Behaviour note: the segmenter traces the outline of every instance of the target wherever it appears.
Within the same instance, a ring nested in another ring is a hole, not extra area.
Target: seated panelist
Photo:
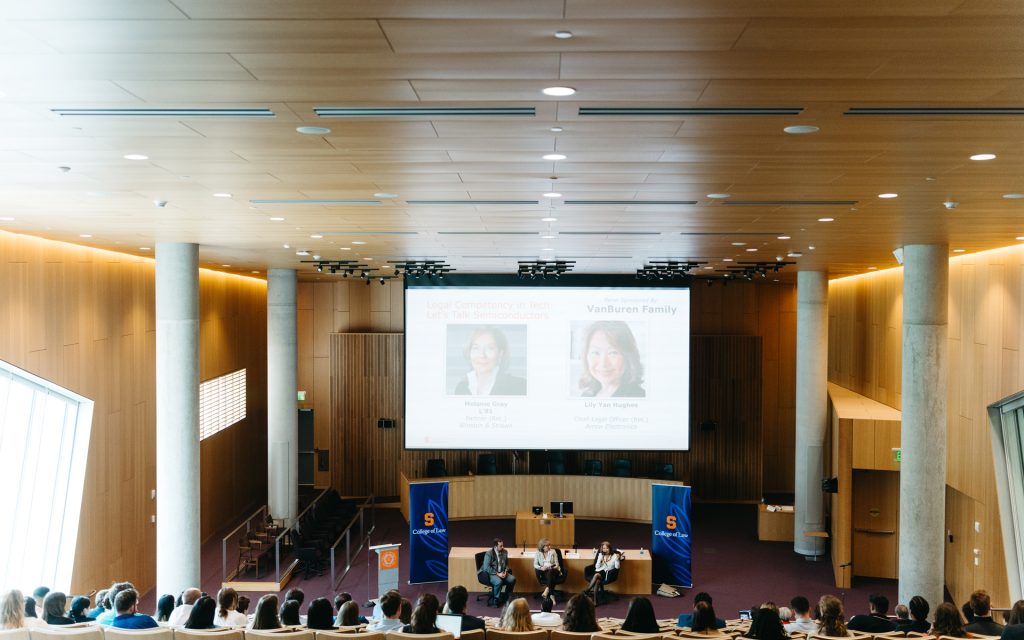
[[[614,548],[609,541],[602,541],[595,555],[593,569],[593,574],[585,591],[586,594],[590,595],[608,580],[610,572],[620,570],[622,558],[622,553]]]
[[[547,538],[541,538],[538,542],[534,560],[534,568],[538,579],[544,587],[542,599],[554,598],[553,591],[557,581],[563,570],[559,562],[558,554]]]
[[[489,604],[501,605],[513,591],[516,580],[509,567],[507,550],[506,552],[502,538],[494,538],[492,547],[485,553],[481,569],[488,575],[492,589],[492,594]]]

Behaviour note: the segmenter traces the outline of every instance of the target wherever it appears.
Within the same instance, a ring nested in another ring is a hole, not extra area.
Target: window
[[[1024,586],[1024,391],[988,406],[991,427],[995,474],[1010,593],[1019,594]]]
[[[246,418],[246,370],[242,369],[207,381],[200,384],[200,441]]]
[[[58,590],[68,590],[71,582],[92,419],[93,402],[0,360],[0,488],[0,577],[0,584],[29,589],[34,585],[49,585]]]

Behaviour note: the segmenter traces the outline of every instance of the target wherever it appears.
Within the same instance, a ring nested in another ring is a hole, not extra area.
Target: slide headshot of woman
[[[471,333],[463,351],[463,355],[470,369],[454,388],[454,395],[500,396],[519,396],[526,395],[526,380],[509,374],[508,369],[511,356],[508,338],[500,328],[490,325],[484,325],[477,328]]]
[[[643,387],[643,368],[636,340],[628,324],[622,321],[596,321],[589,325],[583,335],[581,357],[584,370],[579,381],[580,396],[585,397],[645,397],[646,393]]]

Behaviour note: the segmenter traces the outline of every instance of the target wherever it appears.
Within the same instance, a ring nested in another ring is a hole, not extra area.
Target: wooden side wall
[[[947,542],[945,581],[956,602],[964,602],[975,587],[989,589],[995,606],[1011,605],[1004,560],[986,406],[1019,390],[1024,376],[1024,354],[1020,351],[1024,335],[1024,247],[1012,247],[950,259],[948,348],[949,368],[948,407],[947,530],[953,532],[953,543]],[[897,269],[831,281],[829,293],[829,380],[895,408],[900,408],[902,293],[902,269]],[[978,549],[978,565],[974,565],[974,549]]]
[[[356,495],[372,488],[379,495],[397,495],[397,473],[379,483],[365,480],[352,484],[356,477],[376,477],[379,472],[366,470],[343,470],[336,467],[351,455],[357,462],[370,456],[375,436],[381,438],[379,446],[401,452],[401,438],[395,435],[399,430],[377,430],[357,443],[348,436],[333,437],[334,429],[346,417],[331,413],[331,333],[401,333],[404,328],[403,292],[401,282],[388,281],[384,286],[334,278],[330,281],[300,282],[298,295],[299,351],[299,388],[308,392],[303,406],[314,409],[316,448],[331,450],[331,471],[316,473],[317,486],[325,487],[346,478],[346,485],[334,485],[343,493]],[[761,491],[793,491],[796,294],[793,285],[734,283],[726,287],[695,287],[692,291],[692,334],[697,335],[761,337],[761,460],[752,464],[761,467]],[[429,452],[402,452],[401,467],[411,477],[422,475],[426,460],[436,455]],[[446,452],[449,471],[461,473],[475,468],[476,452]],[[659,454],[635,454],[633,464],[638,473],[646,473],[666,456]],[[511,455],[499,455],[499,473],[511,473]],[[604,461],[606,466],[618,455],[611,453],[585,454]],[[677,477],[682,478],[689,464],[676,463]],[[339,451],[339,442],[347,437],[353,448]],[[529,466],[528,459],[516,462],[521,473]],[[402,417],[399,404],[394,415],[371,417]]]
[[[82,593],[126,578],[145,591],[155,585],[155,525],[149,521],[156,508],[149,494],[155,487],[155,285],[153,260],[31,237],[0,232],[0,358],[95,401],[75,568],[69,592]],[[204,441],[201,446],[202,534],[204,539],[264,501],[266,468],[265,461],[266,286],[264,281],[202,270],[200,274],[201,354],[200,376],[204,380],[247,367],[249,408],[247,420]]]

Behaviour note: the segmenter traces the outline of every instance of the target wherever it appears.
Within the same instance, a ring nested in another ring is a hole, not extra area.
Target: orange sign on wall
[[[398,550],[396,549],[382,551],[379,555],[379,570],[390,569],[394,569],[398,568],[399,561]]]

